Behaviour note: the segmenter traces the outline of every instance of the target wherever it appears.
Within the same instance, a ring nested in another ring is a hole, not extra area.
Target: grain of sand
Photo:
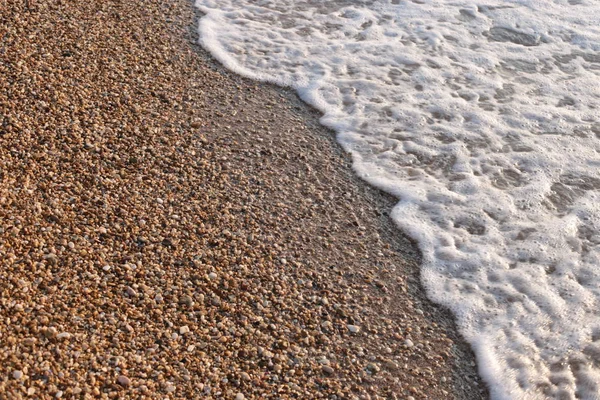
[[[224,70],[194,44],[195,11],[188,0],[0,0],[0,392],[3,398],[129,398],[470,399],[486,398],[487,392],[477,376],[473,355],[457,334],[449,314],[428,302],[418,282],[419,255],[414,245],[395,230],[387,215],[395,200],[369,187],[352,174],[350,158],[337,147],[332,133],[317,124],[318,114],[300,102],[292,92],[239,78]]]

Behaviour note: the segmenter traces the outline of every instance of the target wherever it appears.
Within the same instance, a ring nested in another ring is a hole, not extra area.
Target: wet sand
[[[396,200],[359,180],[351,171],[351,159],[335,142],[334,134],[318,124],[318,114],[302,103],[292,91],[246,80],[227,72],[195,44],[196,13],[188,0],[47,1],[0,1],[0,261],[0,392],[6,398],[119,398],[484,399],[488,393],[477,375],[473,354],[459,336],[448,312],[430,304],[419,284],[419,255],[415,245],[396,230],[387,214]]]

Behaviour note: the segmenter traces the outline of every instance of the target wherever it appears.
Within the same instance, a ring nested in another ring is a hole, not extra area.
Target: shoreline
[[[361,181],[352,171],[350,158],[336,142],[332,132],[318,124],[319,113],[300,101],[294,91],[241,78],[225,70],[197,45],[194,34],[199,13],[189,1],[108,1],[98,5],[81,2],[61,6],[32,0],[27,11],[17,3],[4,10],[13,51],[3,56],[14,71],[6,75],[11,99],[0,102],[4,122],[0,160],[5,170],[0,190],[2,273],[0,392],[15,396],[89,398],[105,395],[109,398],[165,397],[248,398],[427,398],[484,399],[488,393],[477,374],[473,353],[456,332],[451,314],[428,301],[419,282],[419,256],[415,246],[396,229],[387,214],[396,200]],[[47,37],[43,47],[18,33],[39,25],[38,39]]]

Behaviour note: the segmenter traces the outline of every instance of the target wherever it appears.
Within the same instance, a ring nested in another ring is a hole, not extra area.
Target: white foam
[[[295,87],[303,99],[324,112],[322,123],[337,130],[340,143],[354,155],[354,168],[361,177],[400,198],[391,216],[401,229],[418,241],[425,259],[421,276],[431,298],[454,311],[461,331],[477,353],[481,374],[490,386],[493,399],[600,398],[600,172],[600,4],[592,0],[490,0],[478,5],[462,0],[199,0],[196,4],[205,15],[199,25],[201,44],[228,68],[247,77]]]

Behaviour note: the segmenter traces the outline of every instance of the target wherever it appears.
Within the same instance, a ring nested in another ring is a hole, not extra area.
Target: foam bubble
[[[197,0],[197,6],[207,15],[200,20],[200,43],[228,68],[247,77],[296,88],[303,99],[323,112],[322,124],[337,130],[339,142],[354,155],[354,168],[360,177],[400,198],[391,216],[401,229],[418,241],[424,257],[422,278],[431,298],[453,310],[462,333],[477,353],[481,372],[495,399],[594,398],[600,397],[600,205],[598,198],[600,187],[600,4],[589,0],[491,0],[479,6],[468,1],[428,0]]]

